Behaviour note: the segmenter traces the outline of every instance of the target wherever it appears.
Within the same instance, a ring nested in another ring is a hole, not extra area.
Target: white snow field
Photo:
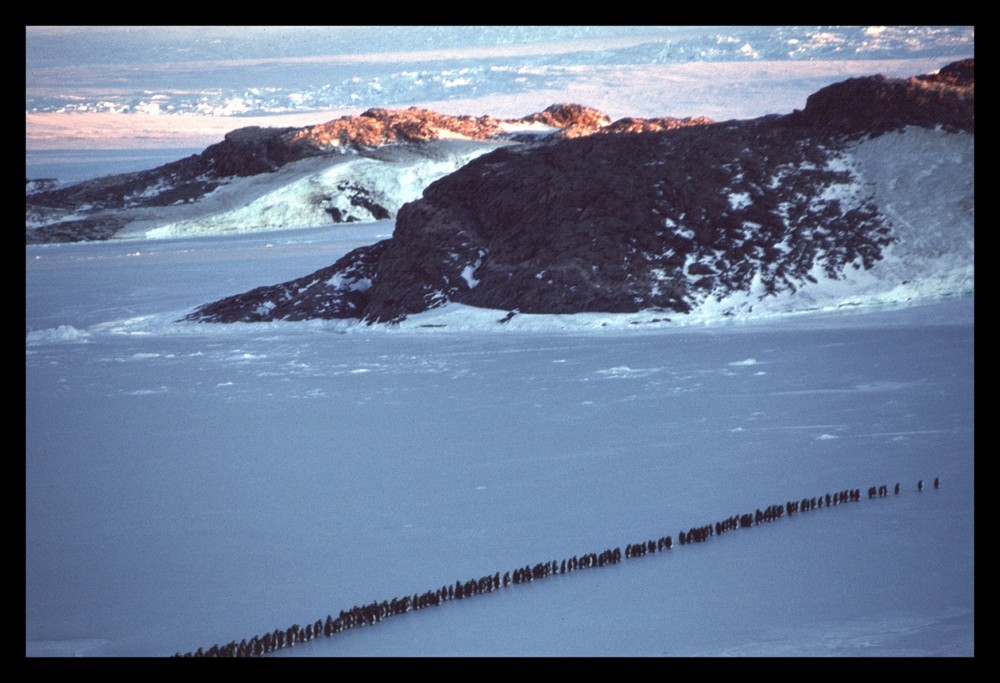
[[[26,29],[26,133],[28,148],[202,146],[220,140],[225,131],[244,125],[302,126],[375,107],[426,106],[447,113],[519,117],[557,102],[574,101],[601,109],[615,119],[626,116],[708,116],[715,119],[748,118],[800,108],[809,94],[840,79],[877,73],[908,77],[974,54],[973,26],[515,26],[289,27],[30,27]]]
[[[973,315],[971,295],[908,308],[671,326],[630,325],[651,316],[516,316],[509,325],[485,324],[503,313],[447,306],[393,328],[331,322],[213,325],[172,322],[203,301],[310,272],[357,245],[385,237],[391,222],[256,235],[26,247],[26,653],[30,655],[162,656],[239,640],[348,609],[536,563],[673,535],[673,550],[444,604],[278,652],[282,656],[564,655],[965,656],[974,654]],[[900,482],[900,495],[812,511],[678,547],[678,531],[804,497]]]
[[[126,239],[132,237],[151,239],[310,227],[331,223],[326,207],[330,206],[347,213],[368,213],[351,205],[346,193],[341,193],[336,186],[345,183],[360,184],[370,192],[369,198],[395,215],[403,204],[420,198],[425,187],[434,181],[455,171],[476,157],[511,143],[448,139],[417,146],[390,145],[363,155],[347,152],[342,156],[311,158],[291,163],[272,173],[229,179],[208,196],[193,204],[147,210],[148,218],[130,223],[116,238]]]

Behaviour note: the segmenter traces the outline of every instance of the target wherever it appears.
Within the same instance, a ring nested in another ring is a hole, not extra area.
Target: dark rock
[[[38,228],[26,230],[26,244],[70,242],[102,241],[111,238],[122,226],[123,222],[118,218],[107,216],[98,216],[87,218],[57,222]]]
[[[360,317],[368,303],[369,293],[379,260],[389,240],[354,250],[331,265],[304,277],[278,285],[262,287],[203,306],[184,318],[189,321],[233,322],[255,322],[272,320],[337,319]]]
[[[310,145],[302,144],[289,144],[289,138],[298,130],[294,128],[264,128],[253,126],[235,130],[225,135],[224,141],[208,147],[201,155],[216,176],[248,176],[272,172],[288,163],[311,156],[320,155],[321,151]]]
[[[610,118],[603,112],[586,106],[572,103],[552,104],[541,112],[522,117],[521,121],[528,122],[535,122],[563,129],[571,127],[578,131],[594,132],[611,123]]]
[[[595,132],[602,134],[616,134],[625,133],[634,134],[638,133],[659,132],[690,126],[700,126],[712,124],[713,120],[706,117],[690,117],[682,118],[666,117],[651,119],[625,117],[606,126]]]
[[[347,195],[351,205],[365,210],[369,216],[368,220],[384,220],[392,218],[391,212],[383,206],[379,204],[371,197],[371,193],[365,188],[355,183],[345,182],[338,184],[338,190]],[[360,220],[359,218],[352,216],[348,216],[346,220]]]
[[[75,210],[84,205],[90,206],[92,211],[151,205],[161,205],[160,190],[166,185],[171,191],[182,192],[185,197],[200,196],[216,186],[202,177],[209,172],[209,165],[199,154],[187,158],[167,164],[152,170],[108,176],[64,186],[58,186],[51,190],[34,193],[28,199],[29,206],[71,209]],[[194,189],[187,192],[183,187],[190,184]]]
[[[974,59],[970,58],[952,63],[943,67],[936,74],[919,75],[914,78],[924,81],[935,82],[964,87],[974,86]]]
[[[905,79],[891,79],[880,75],[849,79],[826,87],[809,96],[804,110],[789,117],[792,123],[808,126],[833,134],[860,134],[877,135],[909,125],[927,127],[941,126],[947,130],[974,132],[974,62],[970,59],[946,66],[936,74]]]
[[[474,139],[487,139],[502,133],[501,121],[489,116],[474,117],[445,115],[426,109],[411,107],[405,110],[370,109],[357,116],[346,116],[321,124],[297,130],[287,138],[290,145],[304,145],[321,149],[339,146],[351,146],[371,148],[393,143],[416,142],[439,139],[442,130]]]

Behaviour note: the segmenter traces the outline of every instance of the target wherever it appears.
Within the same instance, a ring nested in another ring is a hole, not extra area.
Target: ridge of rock
[[[299,128],[266,128],[251,125],[228,132],[222,141],[209,146],[201,153],[145,171],[113,175],[64,186],[28,180],[26,187],[26,217],[30,225],[25,232],[27,243],[109,239],[129,220],[119,212],[194,203],[232,179],[272,173],[291,163],[313,157],[341,158],[344,154],[369,155],[388,145],[417,145],[445,138],[462,138],[470,140],[497,140],[509,144],[538,141],[538,134],[517,134],[517,124],[541,123],[556,129],[572,129],[571,137],[599,132],[619,132],[604,113],[579,104],[554,104],[543,111],[517,119],[498,119],[491,116],[453,116],[415,107],[402,110],[374,108],[355,116],[344,116],[325,123]],[[359,196],[369,195],[369,190],[347,181],[330,192],[344,194],[344,201],[333,204],[357,205]],[[334,223],[353,219],[339,209],[327,212]],[[375,219],[393,217],[382,204],[372,215]]]
[[[401,207],[392,239],[345,255],[338,263],[351,297],[350,310],[327,303],[313,317],[355,317],[371,322],[393,322],[451,301],[481,307],[542,313],[666,311],[687,312],[711,296],[721,298],[741,291],[762,297],[796,290],[822,277],[837,280],[849,270],[870,270],[897,238],[894,226],[854,170],[846,149],[855,141],[908,126],[974,133],[974,64],[970,59],[925,78],[890,79],[880,76],[850,79],[812,94],[803,111],[745,121],[680,126],[641,134],[597,135],[494,150],[425,188],[422,198]],[[186,319],[218,322],[282,318],[277,303],[297,307],[296,318],[309,317],[306,304],[294,305],[289,283],[257,290],[256,301],[233,297],[197,310]],[[619,122],[623,130],[654,128],[654,124],[634,120]],[[350,278],[363,271],[366,286],[360,291]],[[613,127],[598,117],[586,120],[604,130]],[[258,318],[257,312],[274,304],[274,312]],[[336,277],[324,272],[325,283],[336,282]]]
[[[790,123],[810,126],[832,134],[861,135],[877,135],[908,125],[927,127],[940,126],[947,130],[956,130],[974,133],[974,60],[969,59],[947,65],[937,73],[907,78],[889,78],[879,75],[854,78],[830,85],[809,96],[804,110],[795,112],[790,119]]]
[[[341,146],[377,147],[382,145],[400,142],[416,142],[439,139],[443,132],[480,140],[491,138],[502,132],[500,121],[488,115],[478,117],[445,115],[426,109],[411,107],[404,110],[372,108],[356,116],[346,116],[324,123],[297,130],[286,137],[290,145],[308,145],[323,149]]]

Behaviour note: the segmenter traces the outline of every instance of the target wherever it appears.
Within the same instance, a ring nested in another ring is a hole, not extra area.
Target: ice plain
[[[137,250],[134,241],[27,248],[26,425],[27,654],[169,655],[308,622],[359,604],[407,595],[500,571],[657,537],[769,505],[856,487],[902,482],[901,495],[811,512],[609,567],[554,578],[407,615],[287,651],[296,655],[783,655],[972,655],[974,634],[973,313],[971,296],[908,308],[652,329],[613,318],[578,327],[449,329],[447,315],[395,329],[325,322],[227,326],[173,323],[188,308],[223,293],[304,272],[388,226],[370,223],[346,237],[344,227],[251,238],[164,240]],[[936,476],[943,488],[917,493],[915,482]]]
[[[503,313],[448,306],[388,328],[331,322],[206,325],[173,322],[198,305],[236,292],[301,276],[392,232],[392,222],[259,233],[26,247],[26,655],[31,656],[167,656],[320,619],[352,606],[421,592],[499,571],[655,538],[766,506],[851,488],[901,482],[901,494],[810,512],[615,565],[551,578],[409,614],[276,653],[280,656],[974,656],[974,301],[970,283],[954,296],[941,291],[922,303],[871,299],[832,311],[664,323],[660,314],[517,317],[499,326]],[[587,104],[647,102],[650,111],[623,111],[615,115],[756,115],[797,105],[818,84],[872,69],[816,62],[674,66],[689,75],[664,81],[668,66],[559,65],[558,87],[476,93],[447,101],[462,112],[520,115],[550,103],[553,93],[593,94]],[[911,61],[894,52],[893,75],[910,75],[951,60],[922,53]],[[713,110],[672,111],[668,101],[707,101]],[[622,100],[623,84],[669,82],[663,93],[640,87]],[[942,488],[915,490],[937,476]]]

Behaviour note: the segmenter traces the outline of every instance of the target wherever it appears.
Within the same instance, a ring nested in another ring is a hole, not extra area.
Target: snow
[[[550,126],[537,121],[527,122],[518,122],[502,121],[499,125],[504,132],[515,134],[529,134],[543,136],[551,134],[560,130],[558,127]]]
[[[519,117],[558,102],[579,102],[607,112],[611,117],[707,116],[717,120],[751,117],[801,108],[809,94],[837,80],[874,73],[900,77],[929,72],[974,53],[974,26],[890,27],[874,35],[864,27],[629,27],[422,27],[284,28],[288,35],[276,40],[272,29],[248,27],[244,35],[223,37],[223,47],[208,47],[207,38],[229,31],[226,27],[193,27],[168,31],[132,26],[129,36],[109,27],[26,28],[26,135],[28,150],[54,145],[82,147],[207,145],[239,125],[309,125],[372,107],[424,106],[448,113]]]
[[[961,656],[973,654],[973,311],[969,296],[927,306],[673,326],[644,315],[515,316],[500,326],[504,312],[450,305],[387,327],[330,321],[225,325],[173,323],[199,303],[320,268],[361,241],[376,241],[383,225],[285,232],[267,242],[252,235],[156,241],[136,260],[123,242],[26,247],[26,471],[27,515],[26,652],[30,655],[169,655],[312,621],[365,602],[412,594],[489,573],[653,538],[772,504],[851,487],[903,483],[901,496],[817,511],[608,567],[552,578],[393,619],[281,652],[281,656],[426,655],[736,655]],[[914,483],[938,476],[943,488],[916,494]]]
[[[114,238],[119,239],[161,239],[188,236],[285,230],[328,225],[331,221],[327,208],[337,208],[345,215],[360,215],[369,221],[375,218],[365,209],[351,203],[351,189],[343,191],[338,187],[344,183],[363,188],[371,200],[395,214],[404,203],[420,198],[424,188],[435,180],[454,171],[474,158],[510,143],[504,142],[483,142],[454,139],[430,142],[418,150],[401,146],[391,146],[367,155],[347,154],[305,159],[288,164],[272,173],[242,178],[231,178],[195,204],[144,210]]]
[[[367,278],[360,278],[349,281],[348,289],[352,291],[357,291],[361,292],[366,291],[372,287],[372,281]],[[337,273],[326,281],[328,285],[336,289],[340,289],[344,287],[346,278],[341,273]],[[298,291],[301,293],[307,288],[305,286]]]
[[[712,322],[723,316],[736,318],[792,315],[812,311],[829,311],[858,306],[890,307],[971,294],[974,288],[974,184],[971,172],[974,159],[974,135],[911,127],[898,132],[858,142],[839,155],[831,158],[824,168],[849,174],[848,181],[828,185],[813,201],[818,212],[827,203],[836,201],[844,211],[873,201],[892,222],[894,242],[884,249],[883,258],[866,269],[858,262],[832,278],[821,261],[817,261],[808,274],[810,281],[796,282],[796,291],[769,295],[758,272],[747,291],[707,293],[690,316],[683,318],[686,323]],[[771,180],[773,188],[787,172],[782,168]],[[687,255],[685,271],[698,260],[695,254]],[[781,204],[778,211],[788,220],[788,204]],[[773,247],[788,252],[787,239]],[[751,231],[759,225],[744,221],[744,227]],[[736,205],[730,193],[730,205]]]
[[[471,139],[469,137],[446,128],[433,128],[439,139],[449,139],[466,140]]]
[[[851,170],[908,235],[877,268],[800,290],[801,300],[747,297],[743,307],[711,299],[693,316],[656,312],[551,316],[496,311],[449,304],[386,327],[343,321],[217,325],[174,322],[201,304],[260,286],[300,278],[392,233],[392,221],[223,234],[208,228],[256,221],[268,190],[239,180],[218,189],[201,208],[186,205],[132,226],[127,241],[26,246],[26,654],[30,656],[164,656],[309,622],[357,605],[669,534],[777,503],[861,487],[862,501],[816,510],[613,565],[515,586],[283,650],[274,656],[974,656],[974,346],[972,186],[955,170],[972,167],[973,139],[929,130],[865,142],[851,153]],[[523,116],[532,97],[571,102],[580,92],[602,92],[624,109],[640,101],[655,112],[625,111],[618,115],[663,115],[679,89],[664,77],[685,78],[693,101],[708,92],[720,106],[770,108],[822,80],[892,70],[818,62],[729,65],[704,82],[709,65],[593,65],[573,72],[546,65],[497,72],[544,88],[486,94]],[[282,199],[305,217],[310,193],[361,158],[334,168],[292,167]],[[345,55],[333,67],[357,69],[360,94],[376,77],[391,92],[401,58],[376,62]],[[806,55],[845,43],[843,32],[823,29],[774,34]],[[513,35],[529,27],[496,27],[461,35],[511,38],[495,54],[545,47]],[[759,32],[733,32],[719,49],[774,52]],[[757,83],[762,72],[785,84],[757,96],[732,98],[732,83]],[[394,191],[421,183],[417,164],[385,181]],[[543,27],[565,41],[587,38],[586,27]],[[867,487],[898,482],[902,493],[869,501]],[[913,144],[925,145],[938,164],[914,169]],[[891,26],[866,37],[897,46],[906,34]],[[451,54],[414,38],[396,48]],[[460,113],[503,113],[453,100]],[[450,27],[421,33],[430,42],[459,32]],[[415,68],[405,82],[440,80]],[[486,48],[473,42],[450,66]],[[153,240],[141,236],[169,225],[181,226]],[[37,74],[29,31],[29,84]],[[939,475],[942,488],[915,489]],[[36,32],[69,37],[66,26]],[[280,56],[306,65],[311,55]],[[909,76],[913,60],[893,66]]]
[[[736,210],[744,209],[753,203],[749,192],[731,192],[728,196],[728,201],[731,209],[735,211]]]
[[[933,259],[935,269],[945,266],[959,277],[968,277],[971,281],[974,256],[974,179],[972,174],[960,171],[974,167],[975,144],[973,136],[918,128],[909,128],[858,145],[853,154],[864,175],[872,185],[875,199],[892,220],[902,239],[893,252],[901,259],[910,260],[922,254]],[[948,227],[944,230],[926,230],[925,226],[932,223]],[[947,265],[941,262],[942,258],[950,259]]]
[[[471,289],[478,285],[479,281],[473,275],[477,266],[469,265],[464,267],[461,276],[469,288]]]

